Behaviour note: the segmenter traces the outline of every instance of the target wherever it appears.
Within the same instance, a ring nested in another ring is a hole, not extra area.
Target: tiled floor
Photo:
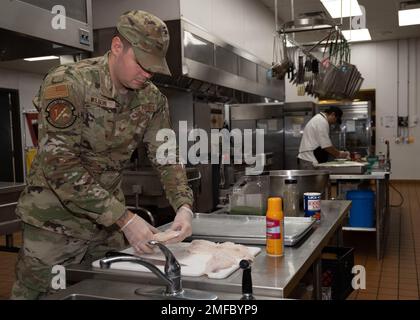
[[[375,233],[344,232],[344,244],[355,248],[355,264],[366,266],[366,289],[353,292],[348,299],[367,300],[419,299],[420,271],[420,182],[401,182],[393,184],[401,191],[405,199],[403,206],[399,209],[393,209],[390,218],[389,235],[383,260],[379,261],[376,259],[375,238]],[[14,279],[14,265],[16,261],[16,254],[0,252],[0,299],[8,299]],[[391,188],[391,200],[394,205],[400,201],[398,196]],[[16,245],[20,245],[20,235],[15,235]],[[4,237],[0,237],[0,245],[5,243]]]
[[[420,273],[420,182],[401,182],[399,183],[393,183],[402,194],[405,200],[402,208],[393,208],[390,217],[389,233],[384,254],[384,258],[380,261],[376,260],[376,255],[374,243],[376,234],[346,233],[344,239],[346,245],[350,244],[355,247],[355,264],[365,265],[366,269],[366,289],[353,292],[348,299],[367,300],[408,300],[419,299]],[[391,204],[398,204],[400,199],[395,191],[391,189]]]
[[[10,292],[13,285],[14,279],[15,281],[14,271],[17,255],[16,253],[12,253],[4,252],[0,251],[0,300],[8,299],[10,296]],[[14,245],[20,247],[21,243],[21,235],[17,233],[14,237]],[[5,237],[0,235],[0,245],[5,245]]]

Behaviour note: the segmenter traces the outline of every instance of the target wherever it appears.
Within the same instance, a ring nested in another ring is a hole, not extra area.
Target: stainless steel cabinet
[[[303,131],[307,123],[314,115],[315,104],[310,102],[300,102],[296,103],[286,103],[284,109],[284,155],[285,169],[288,170],[298,169],[297,158],[299,152],[299,148],[303,133]]]
[[[22,0],[20,1],[1,1],[0,8],[1,15],[0,24],[0,29],[2,29],[14,32],[13,36],[15,49],[8,51],[3,60],[9,60],[26,57],[33,56],[57,54],[63,53],[63,49],[59,50],[59,46],[52,46],[51,42],[73,48],[80,49],[84,51],[93,51],[93,35],[92,0]],[[60,22],[54,27],[53,22]],[[54,7],[58,5],[62,8],[58,11],[59,7]],[[27,46],[29,42],[32,46]]]
[[[236,104],[230,106],[230,130],[237,128],[241,130],[249,129],[253,130],[253,150],[254,156],[256,151],[255,146],[255,129],[264,129],[264,153],[272,159],[272,164],[270,165],[270,169],[283,169],[284,163],[284,159],[283,155],[284,151],[283,110],[283,103],[257,103],[255,104]]]
[[[15,211],[18,199],[25,186],[23,183],[0,182],[0,235],[6,235],[6,246],[0,246],[0,251],[10,251],[14,252],[18,250],[18,248],[15,248],[13,244],[13,233],[17,232],[21,230],[21,220],[16,215]]]

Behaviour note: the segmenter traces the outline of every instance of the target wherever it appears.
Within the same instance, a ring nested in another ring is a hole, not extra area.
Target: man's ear
[[[114,36],[116,37],[113,37],[111,45],[111,50],[113,54],[118,55],[122,52],[124,48],[123,43],[119,37],[118,36]]]

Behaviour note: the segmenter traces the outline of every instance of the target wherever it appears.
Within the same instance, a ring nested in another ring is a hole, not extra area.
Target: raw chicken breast
[[[247,259],[252,261],[254,257],[246,246],[241,245],[232,243],[233,242],[227,242],[219,244],[219,247],[223,249],[223,251],[228,252],[230,256],[231,255],[238,259]]]
[[[220,251],[222,252],[217,252],[213,254],[211,259],[207,262],[205,269],[205,273],[214,273],[219,271],[223,269],[229,268],[236,264],[236,259],[232,257],[227,255],[224,252]]]
[[[217,244],[213,242],[205,240],[193,240],[187,250],[191,253],[202,254],[212,254],[218,251],[217,248]]]
[[[153,240],[161,242],[165,242],[177,237],[178,235],[179,237],[179,232],[172,230],[167,230],[164,232],[157,233],[153,235]]]
[[[212,256],[210,260],[206,263],[206,273],[213,273],[223,269],[229,268],[240,262],[243,259],[247,259],[252,261],[254,257],[247,247],[237,244],[230,242],[221,243],[217,243],[205,240],[193,240],[187,250],[191,253],[200,254],[208,254]]]

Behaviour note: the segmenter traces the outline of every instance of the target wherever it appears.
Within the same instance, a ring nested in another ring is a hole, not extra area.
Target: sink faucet
[[[255,300],[255,298],[253,295],[252,281],[251,272],[251,266],[252,262],[249,260],[245,260],[245,259],[240,261],[240,267],[243,271],[242,284],[242,295],[243,293],[241,300]]]
[[[179,263],[173,254],[166,246],[161,243],[157,241],[150,241],[147,243],[153,246],[157,246],[163,253],[166,260],[164,269],[165,273],[159,270],[156,266],[149,262],[144,260],[139,257],[133,256],[129,256],[122,254],[119,256],[109,258],[101,259],[100,262],[100,267],[104,269],[109,269],[112,264],[118,262],[130,262],[139,264],[147,268],[160,278],[166,285],[165,295],[175,296],[182,294],[183,291],[181,281],[181,267]]]
[[[130,262],[140,264],[147,268],[160,278],[166,284],[166,288],[164,292],[160,289],[149,292],[145,292],[139,288],[134,292],[139,295],[148,296],[159,299],[163,298],[170,299],[199,300],[215,300],[219,298],[212,293],[198,290],[188,289],[183,289],[181,281],[181,266],[171,251],[166,246],[159,242],[153,240],[148,242],[149,245],[156,246],[163,252],[166,260],[164,269],[164,273],[151,263],[133,255],[123,253],[119,256],[114,256],[100,260],[100,267],[104,269],[109,269],[111,265],[116,262]]]

